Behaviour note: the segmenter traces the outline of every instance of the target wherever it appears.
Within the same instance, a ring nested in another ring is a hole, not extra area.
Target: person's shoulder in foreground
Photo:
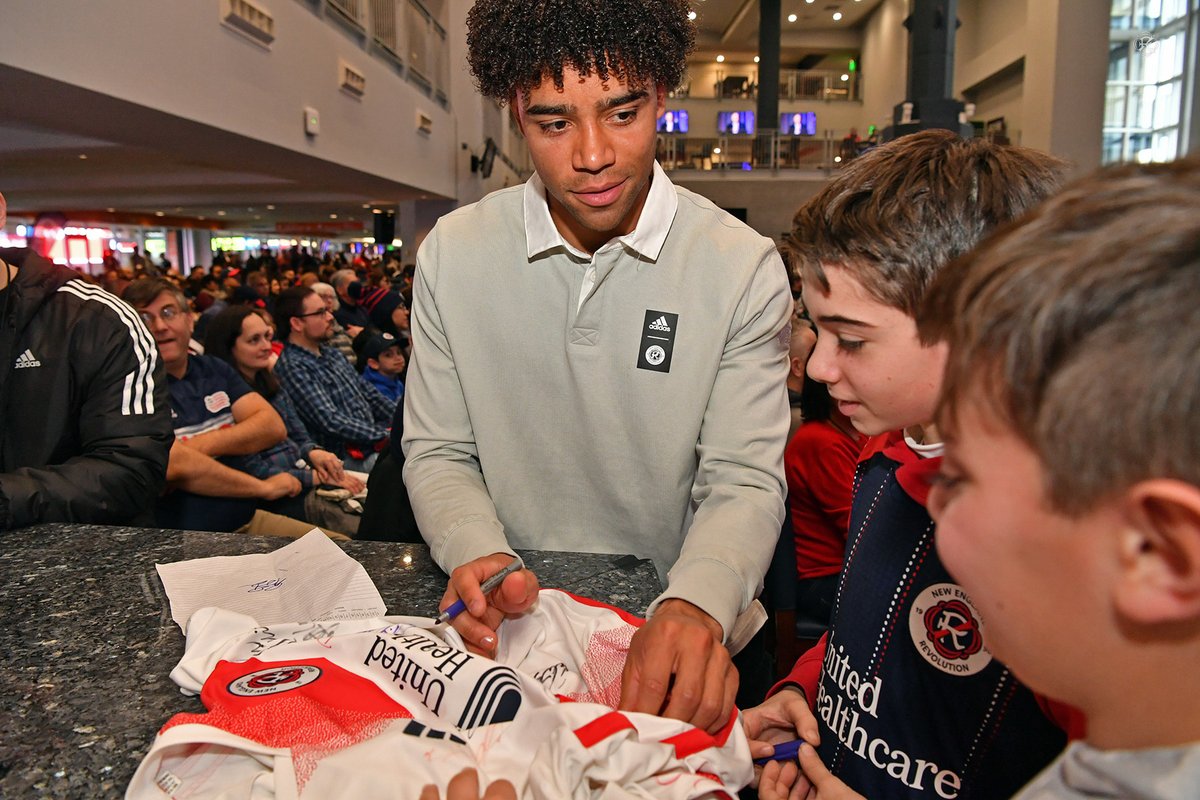
[[[0,529],[46,522],[136,523],[164,486],[171,435],[163,369],[156,356],[153,340],[133,310],[115,296],[81,278],[74,270],[55,265],[28,250],[5,250],[0,257],[0,360],[0,412],[5,420],[0,443]],[[6,203],[0,194],[0,229],[6,217]]]
[[[1003,664],[992,660],[966,593],[956,586],[933,551],[933,524],[926,509],[926,478],[937,469],[941,441],[935,419],[946,345],[918,337],[916,315],[932,281],[946,265],[970,250],[991,230],[1027,212],[1058,187],[1064,165],[1059,159],[1030,149],[961,138],[948,131],[930,130],[906,136],[859,156],[797,213],[786,245],[803,282],[803,303],[818,329],[818,340],[806,366],[809,377],[826,384],[838,409],[860,433],[889,442],[880,453],[872,440],[857,474],[850,523],[849,558],[842,573],[829,635],[797,665],[790,679],[802,692],[782,687],[747,716],[753,739],[798,735],[815,744],[830,770],[851,788],[871,796],[945,797],[962,793],[977,797],[1007,797],[1061,751],[1064,736],[1026,688],[1014,683]],[[782,767],[764,769],[764,779],[776,783]],[[948,640],[939,626],[959,625]]]
[[[933,493],[940,555],[987,618],[989,645],[1030,687],[1078,707],[1087,717],[1086,741],[1073,745],[1025,790],[1021,798],[1195,798],[1200,782],[1200,529],[1200,192],[1200,158],[1170,164],[1128,166],[1106,170],[1080,181],[942,275],[932,288],[920,323],[923,336],[951,343],[939,420],[947,443],[941,478]]]

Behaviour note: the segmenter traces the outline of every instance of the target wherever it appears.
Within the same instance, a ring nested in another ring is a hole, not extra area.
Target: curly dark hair
[[[689,0],[477,0],[467,15],[468,62],[481,93],[502,103],[538,86],[546,77],[552,77],[557,88],[562,89],[564,67],[570,66],[582,75],[593,74],[606,81],[610,76],[633,86],[649,80],[671,91],[681,84],[686,67],[686,58],[695,44],[695,27],[688,18]]]

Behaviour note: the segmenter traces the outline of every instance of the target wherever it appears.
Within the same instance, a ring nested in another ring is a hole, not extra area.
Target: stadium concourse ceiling
[[[796,67],[809,58],[821,56],[832,51],[856,47],[860,40],[862,25],[883,0],[780,0],[781,62],[784,67]],[[754,55],[758,48],[760,10],[758,0],[691,0],[690,4],[695,13],[698,30],[696,60],[710,60],[721,54],[731,58]]]
[[[0,125],[0,191],[7,197],[10,217],[19,218],[59,211],[76,220],[263,232],[299,222],[361,222],[370,231],[372,209],[410,200],[446,200],[409,186],[73,86],[0,64],[0,106],[6,110]],[[781,65],[786,68],[806,68],[830,53],[859,50],[863,22],[883,0],[781,0]],[[691,0],[699,30],[694,62],[703,63],[724,54],[731,62],[748,61],[758,52],[759,0]]]
[[[0,191],[6,196],[10,220],[59,211],[72,221],[153,225],[270,233],[280,226],[322,222],[328,228],[350,228],[355,221],[372,231],[372,208],[390,209],[403,200],[446,200],[407,185],[9,67],[0,64],[0,106],[6,109],[0,124]]]

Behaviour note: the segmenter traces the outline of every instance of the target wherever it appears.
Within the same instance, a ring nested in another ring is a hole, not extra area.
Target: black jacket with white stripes
[[[135,523],[144,520],[165,483],[169,449],[173,439],[165,374],[153,339],[136,313],[120,299],[81,279],[76,272],[24,250],[1,250],[0,259],[18,268],[12,284],[0,296],[0,530],[43,522]]]

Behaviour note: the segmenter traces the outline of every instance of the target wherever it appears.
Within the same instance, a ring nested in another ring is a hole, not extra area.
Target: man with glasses
[[[275,375],[292,400],[313,437],[321,446],[342,458],[346,469],[369,472],[388,440],[389,429],[396,404],[362,379],[343,355],[328,343],[333,331],[333,315],[317,292],[305,287],[294,287],[283,292],[276,301],[275,316],[278,335],[284,338],[285,345],[275,368]]]
[[[28,249],[0,250],[0,414],[5,422],[0,428],[0,530],[45,522],[139,523],[164,484],[170,435],[165,383],[151,338],[133,311],[115,296],[83,280],[75,270],[55,265]],[[6,203],[0,194],[0,230],[5,223]]]
[[[272,501],[297,495],[302,486],[296,478],[286,472],[261,480],[244,471],[244,458],[280,443],[287,434],[282,420],[267,400],[251,389],[234,369],[219,359],[189,353],[189,346],[194,323],[181,290],[162,278],[146,278],[131,283],[122,296],[137,311],[151,335],[167,372],[171,417],[175,435],[167,468],[167,483],[174,490],[157,502],[156,511],[157,522],[165,527],[200,530],[233,531],[250,522],[260,501]]]

